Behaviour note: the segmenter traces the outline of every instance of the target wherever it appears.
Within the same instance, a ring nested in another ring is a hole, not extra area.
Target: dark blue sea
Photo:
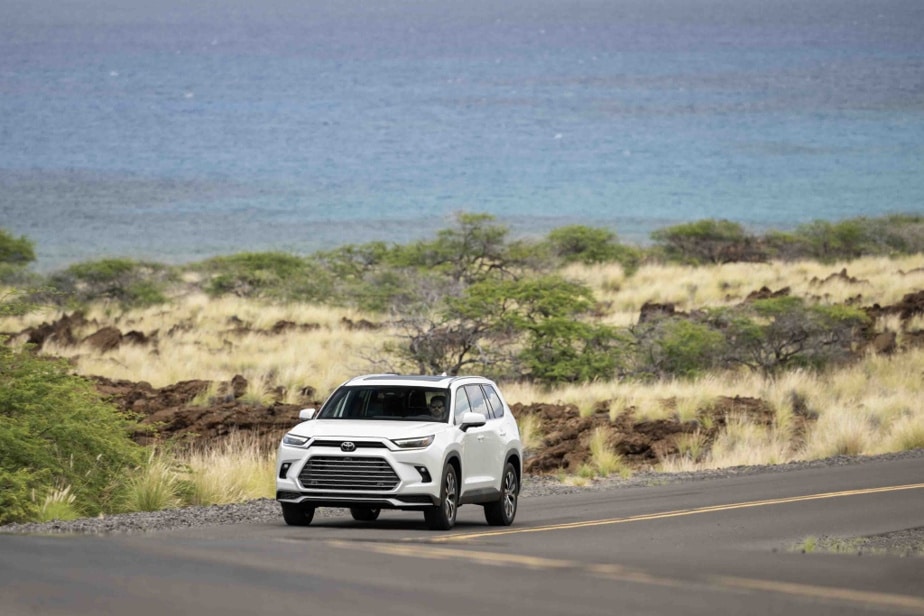
[[[460,211],[492,213],[517,236],[538,235],[568,223],[607,227],[625,241],[644,243],[655,228],[703,218],[729,218],[757,232],[811,221],[900,212],[924,213],[924,2],[918,0],[47,0],[0,0],[0,227],[35,240],[41,271],[88,259],[120,255],[176,263],[248,250],[281,250],[299,253],[374,240],[402,242],[430,236]]]

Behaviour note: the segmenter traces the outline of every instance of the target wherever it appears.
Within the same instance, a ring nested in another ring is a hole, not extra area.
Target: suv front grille
[[[398,485],[399,478],[387,461],[382,458],[327,456],[316,456],[309,459],[299,475],[299,480],[306,489],[313,489],[379,491],[390,491]]]
[[[327,447],[340,448],[344,441],[342,440],[313,440],[307,447]],[[362,448],[387,448],[385,443],[373,441],[349,441],[354,443],[354,445],[357,449]]]

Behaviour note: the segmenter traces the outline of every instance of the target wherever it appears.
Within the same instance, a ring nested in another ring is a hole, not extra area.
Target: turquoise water
[[[111,0],[4,0],[0,5],[0,226],[36,240],[40,270],[100,256],[126,256],[176,262],[250,249],[309,252],[346,243],[417,240],[449,225],[453,211],[492,212],[517,235],[534,235],[573,222],[611,228],[624,240],[643,242],[654,228],[707,217],[736,219],[752,229],[787,228],[810,220],[924,211],[924,7],[918,0],[492,0],[276,1],[202,0],[141,3]]]

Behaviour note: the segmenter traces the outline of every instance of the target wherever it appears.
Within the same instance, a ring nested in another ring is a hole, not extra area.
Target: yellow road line
[[[898,610],[924,615],[924,598],[914,596],[794,583],[727,576],[710,576],[704,579],[683,580],[664,577],[616,564],[598,563],[582,563],[578,561],[512,554],[439,547],[425,544],[365,543],[337,540],[332,540],[325,543],[337,548],[370,552],[391,556],[460,562],[464,561],[481,565],[504,566],[518,566],[532,570],[567,571],[603,578],[613,581],[636,583],[669,587],[683,587],[695,589],[714,589],[722,591],[759,591],[838,603],[859,604],[879,609]]]
[[[571,569],[579,567],[580,563],[575,561],[513,554],[507,554],[437,547],[426,545],[397,544],[389,543],[364,543],[336,540],[330,540],[326,544],[339,548],[373,552],[383,554],[437,560],[465,560],[487,565],[507,566],[512,565],[533,569],[551,570],[556,569]]]
[[[754,590],[809,597],[817,599],[832,600],[863,604],[880,608],[894,608],[911,611],[915,613],[924,613],[924,598],[913,596],[840,588],[816,586],[794,583],[733,577],[717,577],[713,580],[727,587]]]
[[[842,491],[728,504],[632,516],[531,527],[515,528],[441,536],[428,540],[432,543],[463,541],[480,538],[507,535],[556,531],[661,519],[715,512],[784,504],[807,501],[908,490],[924,488],[924,483]]]
[[[377,553],[385,555],[434,560],[466,561],[482,565],[503,566],[517,566],[533,570],[553,570],[557,571],[570,570],[582,573],[587,573],[608,579],[674,586],[681,583],[665,578],[659,578],[638,570],[615,564],[588,564],[572,560],[558,559],[507,553],[486,552],[453,548],[445,548],[423,544],[365,543],[337,540],[326,541],[331,547]]]

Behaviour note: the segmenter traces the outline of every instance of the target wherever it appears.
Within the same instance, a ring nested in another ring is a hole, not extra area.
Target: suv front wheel
[[[447,463],[444,470],[441,485],[441,491],[440,504],[425,511],[425,518],[430,530],[449,530],[454,526],[458,505],[459,494],[457,473],[453,465]]]
[[[282,502],[281,505],[284,521],[289,525],[294,526],[309,526],[313,519],[315,510],[313,506],[291,503]]]
[[[519,483],[516,471],[513,465],[509,462],[505,464],[501,485],[501,495],[500,500],[484,505],[485,519],[489,524],[497,526],[510,526],[514,520],[517,510]]]

